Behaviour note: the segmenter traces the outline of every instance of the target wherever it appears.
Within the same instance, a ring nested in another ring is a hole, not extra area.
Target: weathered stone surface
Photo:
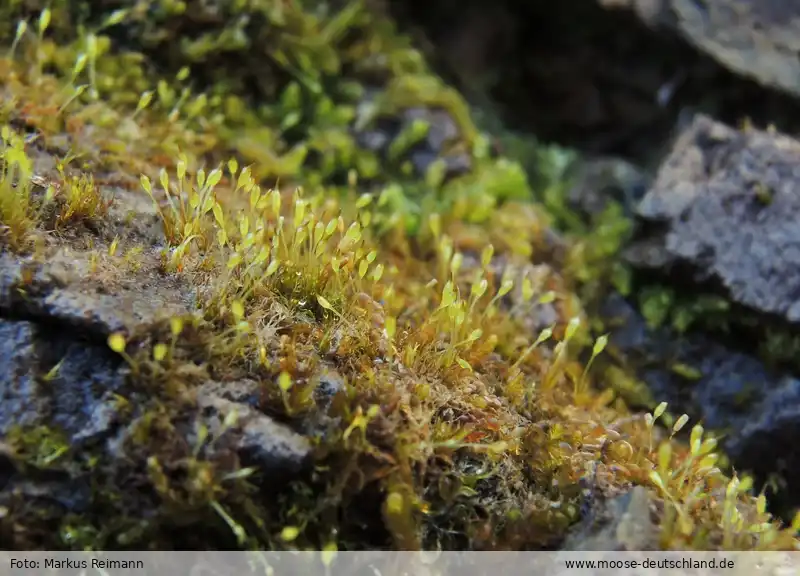
[[[41,399],[39,392],[40,385],[36,380],[30,369],[30,361],[34,353],[33,340],[34,342],[33,326],[26,322],[12,322],[0,321],[0,365],[4,366],[0,374],[0,433],[6,433],[12,424],[29,425],[36,423],[36,416],[43,409],[40,405]]]
[[[800,61],[797,56],[800,51],[800,2],[795,0],[691,0],[599,0],[600,4],[608,8],[632,8],[647,24],[669,27],[681,33],[687,40],[734,72],[754,78],[764,85],[778,88],[800,96]]]
[[[585,518],[570,534],[561,546],[562,550],[577,551],[641,551],[658,549],[657,530],[651,518],[651,497],[645,488],[638,486],[626,493],[612,498],[600,498],[592,503]]]
[[[60,469],[57,463],[50,469],[51,464],[67,453],[57,446],[62,442],[64,448],[77,449],[85,442],[107,439],[113,435],[118,411],[115,407],[114,395],[123,388],[127,372],[120,359],[106,347],[81,338],[78,331],[25,321],[0,320],[0,433],[6,441],[21,434],[39,447],[25,457],[34,460],[33,465],[18,467],[15,461],[20,455],[12,452],[6,453],[0,445],[0,506],[9,506],[12,502],[21,500],[33,506],[54,506],[78,515],[85,512],[92,502],[92,484],[86,475],[78,470]],[[105,461],[117,459],[120,455],[109,445]],[[43,438],[36,440],[38,433],[46,435],[56,434],[52,442]]]
[[[57,267],[34,262],[19,261],[6,253],[0,256],[0,314],[10,317],[44,321],[104,336],[116,331],[131,330],[140,325],[152,323],[158,318],[174,314],[186,313],[188,308],[179,295],[166,291],[157,292],[142,290],[142,285],[133,289],[121,288],[114,294],[103,294],[95,288],[87,289],[69,272]],[[75,262],[76,268],[81,263]]]
[[[651,331],[636,313],[618,298],[608,301],[604,315],[624,317],[611,339],[640,367],[639,376],[656,399],[668,401],[674,410],[686,412],[709,429],[723,432],[722,447],[738,469],[753,471],[762,481],[777,473],[789,487],[771,499],[777,510],[786,511],[798,504],[800,453],[793,440],[800,429],[800,380],[773,372],[755,357],[757,347],[766,347],[770,331],[796,337],[800,314],[800,142],[772,131],[738,130],[699,115],[677,139],[669,156],[663,163],[654,182],[637,209],[639,230],[623,256],[645,282],[654,280],[671,285],[682,297],[711,293],[724,298],[731,306],[724,319],[730,331],[724,334],[718,328],[707,335],[680,336],[663,330]],[[783,358],[789,367],[797,368],[796,359]]]
[[[252,465],[269,476],[268,481],[273,484],[278,480],[284,480],[299,472],[310,462],[311,446],[309,441],[286,426],[277,422],[244,403],[228,399],[225,387],[215,383],[202,387],[198,393],[198,406],[201,410],[202,420],[207,427],[212,438],[230,433],[234,438],[232,445],[246,465]],[[233,392],[229,397],[246,399],[258,393],[258,383],[248,382],[241,385],[251,387],[251,392],[242,396],[242,386],[232,385]],[[225,425],[226,418],[235,418],[235,424],[228,430]]]
[[[687,281],[719,293],[747,310],[797,325],[800,321],[800,154],[800,143],[786,136],[753,130],[738,131],[699,115],[688,129],[677,139],[671,155],[663,164],[654,184],[638,207],[637,213],[643,223],[641,235],[625,252],[625,258],[638,269],[658,272],[672,280]]]
[[[110,415],[102,408],[109,399],[107,395],[121,389],[127,371],[121,367],[120,359],[104,346],[100,346],[81,340],[68,332],[53,331],[29,322],[15,322],[0,320],[0,361],[4,368],[0,377],[0,433],[5,434],[15,426],[26,426],[46,425],[59,427],[74,441],[86,439],[101,433],[111,426]]]

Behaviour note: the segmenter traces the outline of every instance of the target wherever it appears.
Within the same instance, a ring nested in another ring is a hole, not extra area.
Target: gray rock
[[[441,157],[445,164],[445,177],[454,177],[468,173],[472,165],[472,157],[466,153],[451,152],[447,149],[459,140],[461,134],[458,125],[449,113],[443,109],[427,108],[410,108],[403,111],[401,118],[400,131],[406,130],[414,121],[424,121],[428,127],[425,137],[419,142],[412,146],[409,152],[409,158],[418,176],[424,176],[431,164]]]
[[[647,490],[640,485],[624,494],[610,498],[602,497],[593,502],[585,518],[573,529],[560,548],[566,551],[633,551],[658,550],[658,531],[651,518],[651,499]]]
[[[14,425],[33,425],[45,408],[45,402],[40,385],[31,369],[34,352],[34,327],[26,322],[14,322],[0,321],[0,364],[3,368],[0,372],[0,434],[5,434]]]
[[[599,0],[600,4],[609,8],[632,8],[648,25],[668,27],[680,33],[684,38],[732,71],[752,78],[767,86],[781,89],[800,96],[800,60],[796,57],[800,49],[800,2],[795,0],[669,0]]]
[[[72,442],[78,442],[92,440],[104,435],[110,432],[118,417],[119,412],[117,403],[112,392],[106,392],[103,396],[94,406],[87,423],[78,433],[72,436]]]
[[[444,147],[458,139],[460,135],[460,131],[457,124],[446,111],[439,109],[415,108],[408,108],[402,115],[404,125],[407,125],[417,120],[425,121],[429,127],[425,140],[426,144],[433,150],[442,150]]]
[[[218,394],[220,390],[219,383],[212,383],[198,391],[198,406],[201,411],[201,419],[208,427],[211,437],[217,437],[223,433],[233,435],[232,445],[242,459],[244,465],[257,467],[270,484],[289,478],[303,470],[310,463],[311,453],[311,444],[305,437],[246,404],[230,400]],[[224,429],[224,420],[235,410],[236,424],[229,430]],[[258,386],[256,382],[251,382],[254,394]],[[233,394],[238,395],[242,390],[238,390]]]
[[[246,405],[251,408],[257,408],[260,400],[260,386],[256,381],[248,379],[242,379],[232,382],[222,382],[210,381],[203,384],[200,390],[201,395],[216,396],[235,403]]]
[[[17,436],[17,429],[27,437],[40,429],[60,436],[71,452],[84,442],[108,440],[113,436],[117,415],[113,394],[125,385],[127,371],[120,359],[105,346],[81,339],[76,331],[65,327],[21,321],[0,320],[0,434],[4,441]],[[56,507],[74,514],[81,514],[88,510],[92,502],[93,486],[86,473],[62,462],[70,459],[70,454],[56,451],[51,445],[46,452],[35,455],[33,465],[18,466],[13,452],[0,455],[0,464],[0,507],[14,506],[14,502],[25,502],[26,506]],[[106,461],[115,459],[118,455],[106,452]]]
[[[169,301],[153,293],[145,293],[139,290],[120,289],[116,294],[104,294],[84,288],[74,279],[69,277],[69,272],[34,262],[21,261],[3,253],[0,257],[0,315],[35,321],[45,321],[103,337],[117,331],[130,331],[138,326],[150,324],[160,317],[188,312],[184,303]]]
[[[738,131],[699,115],[687,130],[677,139],[672,152],[660,169],[656,180],[636,211],[642,223],[641,235],[625,252],[625,259],[637,269],[657,272],[667,277],[711,289],[744,308],[764,317],[777,318],[790,324],[800,324],[800,142],[778,134],[753,130]]]
[[[732,457],[752,463],[751,468],[763,477],[775,473],[786,482],[787,490],[782,494],[778,494],[778,498],[792,506],[797,506],[797,490],[800,485],[800,451],[797,447],[797,439],[800,435],[800,380],[793,378],[780,379],[780,387],[774,390],[763,402],[750,412],[738,436],[727,442]]]
[[[391,140],[389,135],[386,132],[375,129],[362,132],[357,135],[357,141],[361,147],[374,152],[384,151],[388,146]]]
[[[4,253],[0,258],[0,325],[0,362],[4,368],[0,377],[0,433],[6,433],[14,426],[46,425],[62,430],[73,443],[94,439],[112,431],[115,411],[113,395],[124,388],[129,370],[120,357],[109,350],[106,340],[109,334],[119,330],[132,331],[155,322],[160,315],[175,308],[159,298],[141,291],[121,290],[116,294],[100,294],[86,288],[52,265],[20,261]]]
[[[31,426],[42,425],[55,426],[67,433],[73,441],[86,439],[108,430],[112,419],[105,406],[110,400],[108,394],[118,390],[123,386],[127,370],[121,366],[121,362],[107,347],[95,345],[89,342],[72,339],[72,335],[47,330],[28,322],[12,322],[0,320],[0,363],[5,367],[0,378],[0,433],[5,434],[15,426]]]

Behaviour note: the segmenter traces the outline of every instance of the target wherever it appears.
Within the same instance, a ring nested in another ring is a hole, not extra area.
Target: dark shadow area
[[[495,116],[499,127],[509,127],[533,134],[542,141],[574,147],[585,153],[620,156],[649,167],[657,162],[680,120],[700,110],[734,126],[747,117],[757,126],[773,125],[788,133],[800,130],[800,105],[791,97],[736,76],[671,32],[651,30],[630,12],[601,9],[596,0],[564,0],[556,3],[532,0],[437,0],[390,0],[391,9],[401,25],[427,47],[427,57],[446,79],[456,84],[475,105]]]

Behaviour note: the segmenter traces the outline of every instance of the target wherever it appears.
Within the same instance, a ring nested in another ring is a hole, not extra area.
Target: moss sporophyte
[[[0,224],[3,255],[44,266],[66,258],[81,274],[73,289],[114,298],[121,286],[175,307],[159,317],[125,326],[99,312],[83,324],[91,343],[99,339],[121,384],[102,400],[115,441],[73,443],[55,423],[16,427],[3,438],[21,469],[48,468],[88,482],[87,510],[77,515],[36,501],[11,499],[0,522],[13,547],[96,549],[188,546],[336,550],[361,549],[534,549],[557,545],[580,518],[584,478],[592,477],[597,494],[621,493],[635,484],[646,487],[659,515],[660,545],[665,548],[764,550],[796,548],[798,523],[785,527],[767,512],[765,494],[754,494],[751,478],[722,473],[715,436],[696,423],[685,439],[688,416],[667,421],[666,404],[644,415],[631,411],[608,383],[598,380],[595,359],[607,353],[608,337],[590,333],[591,322],[571,288],[571,270],[588,274],[609,248],[574,250],[566,270],[543,264],[548,218],[532,197],[518,164],[485,156],[468,105],[429,70],[420,54],[370,2],[318,3],[313,11],[288,2],[143,2],[111,12],[59,0],[38,13],[16,3],[0,9],[7,48],[0,62]],[[419,123],[411,126],[384,157],[359,148],[353,136],[354,125],[412,107],[446,109],[460,128],[462,149],[471,151],[471,173],[445,179],[440,167],[410,177],[397,166],[428,131]],[[299,454],[285,470],[272,469],[251,439],[266,429],[284,439],[280,454]],[[58,360],[36,377],[42,387],[76,375]],[[39,296],[40,278],[23,272],[14,293]],[[372,118],[357,119],[357,107],[379,78]]]

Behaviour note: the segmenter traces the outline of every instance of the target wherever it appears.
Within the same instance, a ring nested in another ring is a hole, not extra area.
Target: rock
[[[230,400],[219,383],[213,382],[199,389],[197,398],[198,406],[201,411],[201,418],[208,428],[211,437],[218,437],[223,433],[234,435],[232,445],[242,459],[244,466],[255,466],[267,481],[271,485],[296,475],[310,463],[311,451],[310,442],[303,436],[244,403]],[[234,392],[230,397],[240,396],[243,387],[249,387],[251,391],[246,397],[257,394],[258,383],[250,381],[233,386]],[[236,422],[230,430],[225,430],[224,420],[235,411]]]
[[[800,501],[797,490],[800,485],[800,451],[797,446],[797,439],[800,435],[800,380],[793,378],[782,378],[780,382],[780,386],[750,412],[737,438],[733,438],[726,443],[731,456],[739,461],[750,463],[750,469],[763,479],[775,473],[785,484],[785,489],[772,497],[771,504],[791,509],[796,508]]]
[[[127,369],[105,344],[101,345],[83,339],[73,330],[24,321],[0,320],[0,410],[0,434],[4,443],[15,444],[24,454],[0,449],[0,460],[7,460],[6,464],[0,464],[0,508],[20,506],[20,502],[32,510],[38,510],[41,518],[53,507],[74,514],[87,513],[92,502],[93,485],[84,471],[70,465],[62,468],[61,460],[69,459],[68,453],[89,442],[101,442],[114,436],[118,411],[114,395],[125,386]],[[104,453],[104,462],[114,461],[119,454],[109,450]],[[25,465],[17,464],[19,457],[26,461]]]
[[[251,381],[224,383],[210,382],[199,387],[196,397],[168,405],[166,400],[132,387],[118,357],[106,347],[76,340],[72,334],[51,333],[26,322],[0,321],[0,358],[11,367],[23,367],[0,376],[0,489],[0,509],[27,515],[29,528],[49,518],[65,527],[64,515],[96,514],[108,485],[124,496],[114,501],[120,510],[136,510],[143,522],[160,518],[159,500],[152,497],[152,485],[143,472],[153,456],[166,471],[186,474],[186,460],[195,457],[192,448],[203,449],[202,457],[234,472],[249,467],[256,468],[258,485],[273,495],[290,480],[306,470],[311,458],[311,444],[306,438],[246,404],[258,394],[258,384]],[[56,354],[63,358],[57,374],[45,383],[38,377]],[[166,418],[155,435],[143,434],[157,413]],[[202,424],[209,431],[201,442],[198,430]],[[162,522],[180,524],[181,520],[168,515]],[[16,534],[15,540],[36,536]],[[18,424],[25,427],[21,433],[16,431]],[[229,418],[235,410],[237,419]],[[91,522],[91,515],[81,521]]]
[[[112,428],[115,412],[113,395],[123,388],[128,371],[121,358],[109,349],[106,341],[109,334],[118,331],[133,331],[151,325],[163,315],[173,313],[187,313],[187,308],[180,305],[180,298],[170,299],[143,290],[121,288],[114,294],[103,294],[85,285],[68,270],[62,270],[51,261],[46,264],[17,260],[7,253],[0,256],[0,362],[4,368],[0,377],[0,433],[5,433],[15,425],[29,426],[40,425],[54,426],[64,431],[72,443],[100,436]]]
[[[570,551],[635,551],[658,550],[658,531],[651,518],[651,497],[645,488],[638,486],[623,495],[610,498],[598,498],[591,506],[587,516],[574,528],[561,546],[561,550]]]
[[[668,402],[670,411],[675,414],[688,413],[692,422],[700,423],[711,433],[720,436],[720,445],[737,470],[753,472],[762,483],[775,473],[786,482],[789,489],[770,498],[777,511],[784,512],[800,504],[800,448],[794,440],[800,432],[800,380],[791,376],[774,373],[755,357],[732,350],[700,334],[679,335],[666,328],[650,329],[641,315],[619,295],[612,295],[606,301],[599,312],[611,328],[609,348],[613,355],[621,354],[634,368],[639,379],[646,384],[654,399]]]
[[[56,471],[34,471],[26,471],[25,475],[16,475],[10,478],[5,488],[9,495],[13,492],[14,496],[23,498],[32,503],[36,502],[54,504],[75,514],[86,513],[91,507],[91,486],[80,479],[74,479],[64,472]]]
[[[721,295],[737,306],[766,320],[776,320],[795,327],[800,325],[800,254],[800,142],[779,134],[754,130],[738,131],[700,115],[677,140],[671,154],[660,168],[655,182],[638,207],[637,214],[642,223],[641,232],[625,253],[625,259],[639,271],[654,272],[673,282],[686,283]]]
[[[91,515],[109,484],[130,482],[135,487],[120,504],[119,511],[136,509],[145,517],[154,517],[156,501],[141,488],[146,454],[138,453],[147,411],[163,406],[166,399],[136,386],[129,377],[130,370],[126,362],[108,348],[107,335],[116,330],[134,331],[147,329],[163,314],[188,311],[180,305],[185,295],[163,283],[157,295],[143,278],[131,278],[131,287],[121,286],[116,293],[103,293],[96,277],[82,275],[84,253],[61,259],[66,269],[55,265],[59,258],[49,258],[41,264],[4,254],[0,255],[0,462],[0,508],[13,517],[26,518],[26,529],[8,535],[6,542],[16,542],[15,546],[35,547],[43,542],[67,538],[58,531],[72,514],[91,525]],[[170,422],[177,428],[188,428],[178,401]],[[254,432],[252,442],[260,443],[259,435]],[[166,451],[174,446],[161,440]]]
[[[110,390],[105,392],[101,398],[95,403],[88,420],[87,424],[76,434],[72,436],[72,442],[78,442],[92,440],[104,435],[109,432],[117,421],[119,412],[119,405],[114,396],[113,392]]]
[[[406,109],[402,115],[403,122],[406,127],[415,121],[422,121],[430,127],[424,140],[425,144],[433,150],[437,151],[441,150],[446,146],[457,140],[460,135],[460,131],[456,123],[447,111],[436,109],[430,109],[418,107]]]
[[[705,0],[701,3],[694,0],[598,0],[606,8],[632,8],[648,25],[668,27],[678,32],[696,47],[710,55],[720,63],[735,72],[755,79],[765,86],[775,87],[800,97],[800,60],[796,57],[800,49],[800,3],[793,0]]]
[[[35,424],[38,416],[44,409],[40,385],[31,370],[31,363],[34,353],[34,327],[26,322],[14,322],[0,321],[0,364],[4,367],[0,374],[0,434],[6,434],[13,424],[25,426]]]
[[[104,294],[84,286],[66,270],[30,261],[21,261],[3,253],[0,257],[0,316],[55,323],[104,338],[115,331],[131,331],[138,326],[150,324],[159,318],[171,314],[184,314],[188,312],[186,303],[177,298],[164,298],[162,294],[147,293],[140,289],[120,289],[114,294]]]
[[[259,385],[256,381],[248,379],[242,379],[232,382],[219,382],[211,381],[204,383],[200,389],[200,396],[219,397],[238,404],[246,405],[251,408],[257,408],[260,402],[260,398],[261,394]]]
[[[121,360],[107,348],[76,339],[68,332],[57,333],[28,322],[13,322],[0,320],[0,360],[5,368],[0,379],[0,434],[6,434],[15,426],[34,426],[41,425],[56,426],[66,432],[71,441],[80,441],[110,429],[111,417],[103,407],[109,400],[108,394],[119,390],[123,385],[127,370],[121,367]]]

